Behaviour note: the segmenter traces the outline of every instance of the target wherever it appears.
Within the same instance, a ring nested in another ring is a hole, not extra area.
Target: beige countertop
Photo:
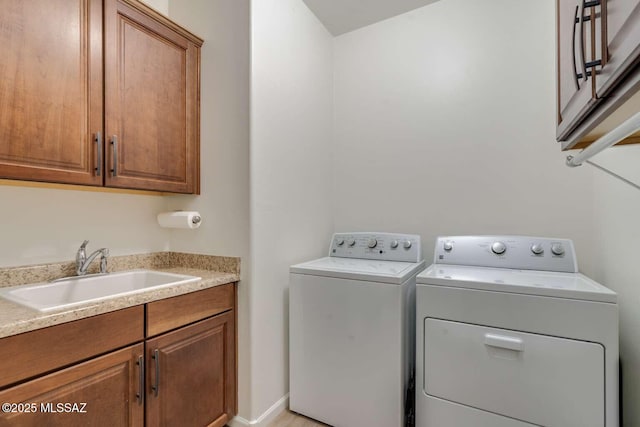
[[[202,279],[196,282],[149,290],[131,295],[118,296],[105,300],[58,311],[44,313],[15,303],[0,297],[0,338],[18,334],[59,324],[126,308],[238,281],[240,277],[240,258],[221,257],[167,252],[161,253],[117,257],[109,268],[110,272],[142,268],[180,274],[198,276]],[[46,281],[67,275],[70,263],[55,263],[42,265],[0,269],[0,286],[9,286]]]

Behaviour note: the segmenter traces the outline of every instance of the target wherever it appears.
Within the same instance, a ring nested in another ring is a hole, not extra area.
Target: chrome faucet
[[[100,273],[103,274],[107,273],[107,258],[109,254],[109,250],[106,248],[102,248],[95,251],[88,256],[87,257],[86,251],[86,247],[89,242],[87,239],[81,245],[77,252],[76,257],[76,272],[79,277],[85,275],[92,261],[99,255],[101,255],[100,264]]]

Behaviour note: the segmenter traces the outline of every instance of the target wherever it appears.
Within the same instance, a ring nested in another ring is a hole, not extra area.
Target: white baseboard
[[[288,393],[281,398],[266,411],[256,419],[251,421],[245,419],[239,416],[234,417],[227,425],[231,427],[265,427],[282,412],[288,407],[289,395]]]

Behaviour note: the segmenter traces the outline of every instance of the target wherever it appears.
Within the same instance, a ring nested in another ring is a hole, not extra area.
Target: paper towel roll
[[[171,228],[194,229],[200,227],[202,220],[200,213],[196,211],[176,211],[172,212],[165,212],[157,215],[157,219],[160,226],[166,228]]]

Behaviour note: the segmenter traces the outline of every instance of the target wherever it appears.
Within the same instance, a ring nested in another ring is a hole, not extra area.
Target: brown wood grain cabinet
[[[606,25],[604,29],[603,44],[605,51],[603,55],[604,64],[599,73],[596,82],[596,92],[599,97],[608,96],[614,88],[624,77],[640,60],[640,0],[603,0],[605,6],[602,10],[605,15]]]
[[[560,140],[573,130],[586,115],[594,109],[597,104],[597,100],[594,83],[597,75],[594,71],[595,66],[593,62],[596,55],[595,40],[595,35],[601,33],[602,23],[601,14],[594,12],[597,7],[584,7],[588,3],[583,0],[557,0],[557,54],[558,80],[557,84],[558,116],[557,136]]]
[[[0,339],[0,356],[9,362],[0,368],[0,376],[9,378],[0,383],[0,403],[35,404],[28,413],[23,406],[12,412],[0,412],[0,426],[74,426],[97,425],[130,426],[223,426],[237,413],[236,310],[236,284],[231,283],[101,315]],[[150,329],[155,336],[143,332],[145,323],[153,325]],[[79,403],[78,407],[57,406],[61,403]],[[22,369],[19,361],[24,361],[28,366]]]
[[[2,0],[0,14],[0,114],[0,177],[9,178],[95,185],[102,185],[102,177],[98,175],[96,169],[100,154],[96,139],[103,127],[102,0],[29,0]]]
[[[640,85],[640,0],[556,0],[557,32],[557,140],[562,142],[562,149],[585,147],[629,117],[626,112],[640,109],[640,97],[637,93]],[[631,138],[625,143],[640,142],[638,138]]]
[[[16,403],[15,412],[2,412],[0,419],[0,426],[81,426],[94,425],[117,426],[142,426],[144,422],[144,408],[140,393],[143,392],[140,371],[141,367],[138,361],[143,355],[142,343],[108,354],[28,382],[0,392],[0,402]],[[24,404],[19,409],[17,404]]]
[[[186,425],[223,427],[235,412],[235,364],[234,315],[231,311],[217,316],[157,337],[146,342],[147,380],[149,391],[146,407],[148,424],[156,426]]]
[[[0,14],[0,118],[0,178],[4,178],[184,193],[199,193],[199,118],[200,50],[202,40],[136,0],[4,0]]]
[[[109,169],[106,175],[107,186],[187,193],[199,193],[199,131],[199,69],[201,40],[176,27],[171,27],[169,22],[160,15],[152,14],[137,2],[120,0],[105,0],[105,120]]]

